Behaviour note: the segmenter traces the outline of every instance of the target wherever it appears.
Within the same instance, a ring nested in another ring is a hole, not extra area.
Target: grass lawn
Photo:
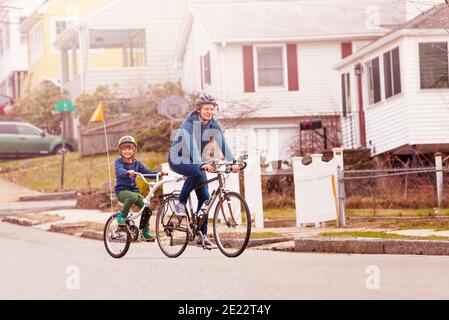
[[[324,232],[317,235],[320,237],[350,237],[348,238],[355,237],[375,238],[384,239],[400,239],[421,240],[449,240],[449,238],[440,236],[428,236],[424,237],[408,236],[393,234],[382,231],[346,231],[344,232]]]
[[[0,167],[10,167],[15,170],[0,174],[0,178],[4,179],[34,190],[45,192],[61,191],[60,187],[61,155],[43,157],[19,160],[0,162]],[[77,152],[66,153],[65,163],[64,190],[82,190],[103,187],[109,188],[108,168],[108,164],[106,155],[102,155],[86,157],[81,158]],[[160,170],[160,163],[166,162],[167,155],[165,153],[143,152],[138,152],[137,157],[140,160],[150,169],[155,170]],[[112,152],[110,159],[111,163],[111,173],[113,186],[115,185],[114,162],[118,155]]]
[[[296,218],[296,209],[294,208],[291,208],[287,209],[264,209],[264,219],[267,220],[295,220]]]
[[[346,216],[349,217],[384,217],[382,216],[399,217],[416,216],[421,217],[432,216],[436,215],[433,208],[429,208],[427,209],[368,209],[346,209]],[[440,215],[444,215],[449,216],[449,209],[441,209]]]
[[[283,235],[284,234],[273,232],[255,232],[251,233],[251,238],[255,239],[256,238],[273,238],[282,237]]]

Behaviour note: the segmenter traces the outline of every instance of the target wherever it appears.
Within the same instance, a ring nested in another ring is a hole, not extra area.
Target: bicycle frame
[[[144,209],[147,208],[152,209],[151,201],[154,196],[155,192],[164,184],[172,182],[178,182],[185,179],[184,177],[177,177],[170,179],[163,179],[159,180],[161,174],[159,173],[155,175],[154,174],[148,175],[144,175],[138,172],[134,173],[141,178],[148,186],[150,191],[143,201],[145,205],[140,209],[138,213],[130,212],[130,213],[126,220],[131,221],[137,220],[143,213]],[[156,176],[156,182],[148,182],[145,176]]]

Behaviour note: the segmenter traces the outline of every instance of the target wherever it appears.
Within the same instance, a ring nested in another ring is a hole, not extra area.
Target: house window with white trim
[[[37,61],[41,56],[42,58],[44,46],[43,45],[43,29],[41,21],[32,27],[29,34],[29,47],[31,64]]]
[[[375,104],[381,101],[381,89],[380,82],[379,61],[379,57],[376,57],[365,64],[367,72],[368,90],[369,104]]]
[[[141,30],[133,36],[130,40],[130,60],[131,58],[130,65],[132,67],[142,67],[146,66],[146,52],[145,31]]]
[[[385,99],[401,93],[401,85],[400,68],[399,47],[394,48],[394,49],[387,52],[383,54],[384,68],[385,93]]]
[[[201,56],[201,72],[202,90],[206,87],[211,85],[211,69],[210,56],[210,52],[207,52],[205,55]]]
[[[435,42],[433,43],[420,43],[419,46],[420,78],[420,85],[421,89],[444,88],[449,88],[448,77],[448,47],[447,42]]]
[[[286,71],[285,62],[285,51],[284,46],[256,46],[256,59],[257,81],[258,87],[262,88],[279,87],[285,87],[285,69]]]
[[[350,73],[345,73],[341,75],[341,79],[342,97],[342,104],[343,110],[342,108],[343,117],[345,117],[350,114],[352,113],[351,93],[350,86]]]
[[[25,44],[26,42],[26,34],[25,32],[21,32],[20,35],[20,42],[21,44]],[[28,18],[26,17],[20,17],[19,20],[19,25],[20,25]]]
[[[2,56],[4,52],[3,37],[3,30],[4,29],[0,28],[0,56]]]

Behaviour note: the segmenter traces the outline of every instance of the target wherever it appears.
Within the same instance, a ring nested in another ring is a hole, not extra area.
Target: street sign
[[[55,107],[55,111],[60,112],[66,111],[71,112],[76,111],[75,107],[71,101],[69,100],[65,100],[67,101],[59,101],[57,102]]]

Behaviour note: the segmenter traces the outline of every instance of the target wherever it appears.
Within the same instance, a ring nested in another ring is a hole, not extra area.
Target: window
[[[6,49],[10,48],[10,43],[11,39],[10,32],[10,23],[9,16],[5,22],[4,21],[5,33],[5,47]]]
[[[395,95],[400,93],[401,91],[400,65],[399,49],[398,47],[383,54],[384,64],[384,68],[385,90],[385,97],[388,98]]]
[[[12,124],[0,124],[0,134],[17,134],[17,130],[16,125]]]
[[[31,63],[33,63],[37,61],[43,54],[43,34],[42,23],[37,23],[37,24],[33,26],[29,33],[30,55]]]
[[[4,52],[3,41],[3,30],[4,29],[0,28],[0,56],[2,56]]]
[[[201,73],[202,87],[203,89],[207,86],[211,85],[211,75],[210,56],[210,52],[207,53],[207,54],[201,57]]]
[[[284,46],[278,46],[276,47],[256,47],[257,65],[257,74],[258,87],[285,87],[285,71]]]
[[[57,37],[66,29],[67,25],[67,21],[57,20],[56,22],[55,20],[55,25],[56,37]]]
[[[20,43],[25,44],[26,42],[26,33],[22,32],[21,31],[20,39]],[[26,19],[26,17],[20,17],[19,20],[19,24],[21,25]]]
[[[34,127],[27,125],[19,125],[17,126],[18,132],[19,134],[28,135],[41,135],[42,131]]]
[[[420,83],[421,89],[438,88],[448,88],[448,50],[446,42],[441,42],[437,43],[420,43],[419,46],[420,74]]]
[[[377,57],[366,63],[367,76],[368,84],[368,88],[369,104],[374,104],[380,101],[381,101],[380,75],[379,68],[379,57]]]
[[[351,94],[350,85],[350,73],[346,73],[341,75],[341,80],[342,96],[343,116],[345,117],[352,112]]]
[[[142,67],[146,65],[145,32],[143,29],[142,31],[138,32],[130,41],[130,46],[129,51],[130,49],[130,61],[129,65],[132,67]]]

